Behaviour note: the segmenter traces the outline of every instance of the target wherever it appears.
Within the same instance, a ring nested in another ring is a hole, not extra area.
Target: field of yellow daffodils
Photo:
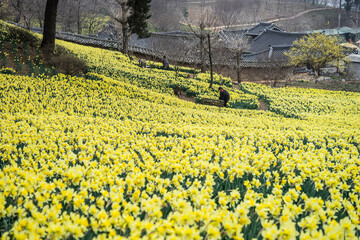
[[[86,76],[78,77],[59,74],[51,77],[43,75],[22,76],[0,73],[0,239],[358,239],[360,235],[360,94],[352,93],[290,88],[274,89],[254,84],[244,84],[238,94],[256,100],[261,97],[268,102],[270,111],[212,107],[183,101],[172,95],[170,84],[175,81],[173,73],[157,69],[141,69],[124,56],[116,52],[59,42],[70,51],[87,60],[91,70]],[[176,81],[193,86],[204,84],[203,76],[191,81],[184,76]]]
[[[140,68],[137,63],[137,59],[130,59],[118,52],[78,45],[62,41],[58,41],[59,45],[66,48],[72,53],[76,55],[80,58],[86,60],[91,71],[95,73],[105,75],[114,79],[118,79],[124,82],[157,92],[164,93],[173,93],[173,87],[178,84],[188,96],[197,98],[200,102],[202,98],[209,98],[218,99],[219,95],[218,88],[220,85],[229,91],[231,98],[228,105],[232,108],[258,109],[258,97],[252,94],[247,94],[240,90],[233,89],[231,79],[217,75],[214,76],[214,81],[213,88],[209,89],[210,73],[202,74],[198,74],[195,79],[188,78],[188,73],[193,69],[185,68],[181,68],[177,78],[174,71],[163,71],[160,64],[147,61],[147,64],[154,66],[151,68]]]

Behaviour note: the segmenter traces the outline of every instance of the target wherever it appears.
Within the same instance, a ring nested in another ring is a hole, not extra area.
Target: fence
[[[80,44],[93,46],[102,48],[113,49],[121,49],[121,42],[117,41],[110,40],[104,39],[97,37],[87,36],[68,32],[58,31],[56,33],[56,38],[62,40],[68,41]],[[274,61],[262,61],[263,57],[268,52],[261,52],[250,55],[244,55],[242,60],[240,62],[240,67],[251,68],[258,68],[271,67],[269,63]],[[156,50],[144,47],[141,47],[129,44],[129,50],[130,52],[142,54],[151,57],[157,58],[161,58],[165,54],[160,50],[156,51]],[[173,61],[181,62],[195,65],[200,64],[200,57],[196,54],[192,54],[192,56],[185,55],[179,56],[173,55],[172,58]],[[228,51],[219,54],[226,54],[222,58],[228,61],[221,61],[221,64],[230,67],[236,67],[236,61],[232,59],[235,59],[236,54]],[[154,35],[158,37],[160,36],[164,38],[174,38],[174,35],[166,33],[155,33]],[[40,28],[33,27],[30,31],[36,32],[42,34],[43,30]],[[178,37],[183,37],[188,39],[190,35],[179,35]],[[286,65],[285,61],[283,61],[278,64]],[[10,23],[21,27],[25,27],[15,23]],[[209,64],[208,60],[206,64]]]

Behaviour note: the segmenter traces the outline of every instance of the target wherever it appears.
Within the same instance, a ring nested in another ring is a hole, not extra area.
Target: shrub
[[[62,72],[68,75],[74,75],[79,73],[84,74],[86,74],[87,70],[87,66],[85,61],[80,59],[73,55],[67,54],[66,55],[54,56],[49,59],[49,64],[53,67],[59,72]]]

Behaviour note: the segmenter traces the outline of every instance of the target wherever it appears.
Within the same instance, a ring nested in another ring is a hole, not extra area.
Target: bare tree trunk
[[[31,21],[32,17],[29,18],[25,17],[25,16],[24,14],[23,18],[26,29],[28,29],[30,32],[31,28]]]
[[[15,1],[17,2],[12,2],[12,5],[15,10],[16,14],[15,12],[14,21],[15,23],[19,23],[21,19],[22,13],[22,8],[21,1],[19,0]]]
[[[19,23],[21,19],[21,16],[19,12],[17,12],[14,18],[14,22],[17,23]]]
[[[205,32],[205,19],[204,10],[205,0],[202,0],[201,3],[201,10],[200,23],[199,28],[200,26],[200,48],[201,66],[201,72],[204,73],[206,72],[205,52],[205,41],[206,37]]]
[[[92,35],[92,22],[90,22],[88,28],[89,35]]]
[[[38,16],[38,20],[40,28],[43,28],[43,19],[42,19],[39,17]]]
[[[125,1],[121,1],[117,0],[117,1],[120,6],[121,10],[120,15],[119,17],[115,17],[115,20],[120,23],[121,27],[122,35],[122,47],[121,51],[125,54],[128,54],[128,44],[130,36],[130,32],[128,20],[128,14],[129,16],[130,7],[126,4],[129,2]]]
[[[202,34],[204,33],[199,33],[201,34],[200,39],[200,52],[201,68],[201,72],[204,73],[206,72],[206,68],[205,55],[205,38]]]
[[[212,58],[211,43],[211,38],[209,32],[207,36],[208,38],[208,53],[209,57],[210,71],[211,74],[209,75],[211,76],[210,80],[210,84],[209,88],[212,88],[213,82],[213,65]]]
[[[124,54],[128,54],[128,42],[129,38],[128,33],[128,29],[127,27],[123,27],[122,30],[122,51]]]
[[[277,7],[277,15],[279,15],[280,11],[281,2],[282,1],[278,0]]]
[[[41,44],[41,48],[44,53],[48,54],[52,54],[55,48],[56,27],[57,8],[59,0],[47,0],[45,14],[44,26],[42,43]]]
[[[201,72],[204,73],[206,72],[205,52],[205,37],[204,30],[205,32],[204,14],[204,10],[205,0],[201,0],[201,8],[200,25],[200,45],[201,63]]]
[[[236,55],[236,69],[237,79],[238,83],[241,83],[240,68],[240,62],[241,54],[237,52]]]
[[[81,5],[81,0],[78,0],[77,13],[77,30],[78,34],[81,34],[81,11],[80,13]]]

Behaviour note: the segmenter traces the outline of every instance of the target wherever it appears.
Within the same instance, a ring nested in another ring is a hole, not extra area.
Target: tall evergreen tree
[[[122,36],[122,47],[121,51],[126,54],[128,53],[128,42],[130,38],[130,35],[134,33],[138,34],[140,38],[147,37],[149,34],[147,30],[147,21],[150,17],[149,13],[151,0],[113,0],[117,6],[109,9],[113,17],[120,25]]]
[[[129,0],[128,4],[131,8],[131,12],[129,18],[128,17],[128,22],[131,33],[135,33],[141,38],[148,37],[149,33],[147,28],[148,26],[147,21],[151,16],[149,13],[151,0]]]
[[[349,15],[349,13],[351,9],[352,5],[352,1],[350,0],[345,0],[346,4],[345,2],[345,9],[348,15]]]
[[[356,7],[356,11],[359,12],[360,8],[360,0],[354,0],[354,4]]]

